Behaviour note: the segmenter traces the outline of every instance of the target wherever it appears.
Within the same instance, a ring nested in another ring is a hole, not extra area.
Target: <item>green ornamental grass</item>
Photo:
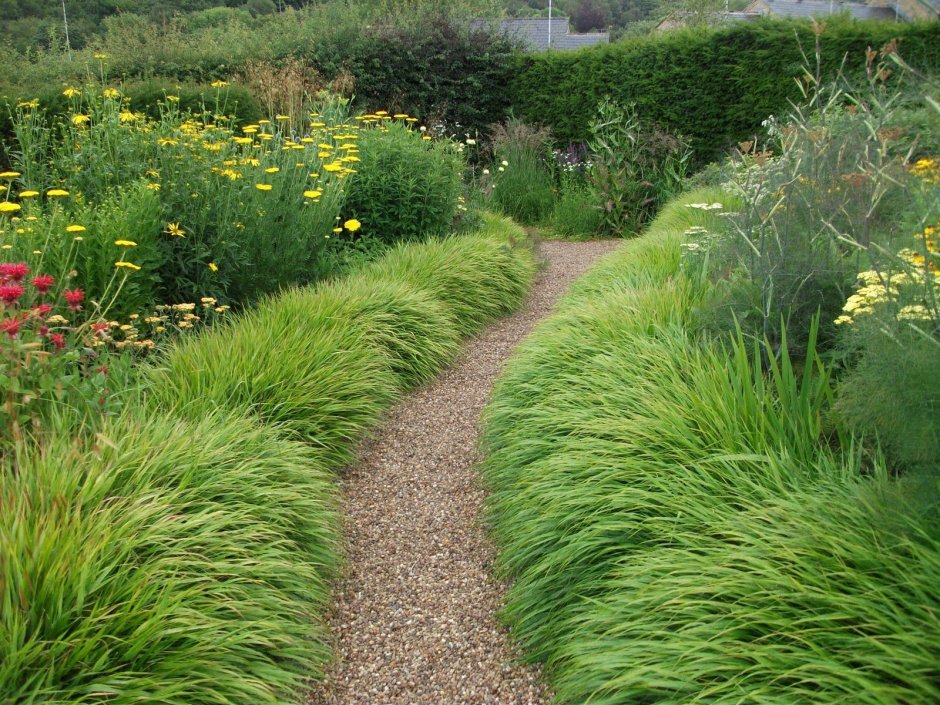
[[[717,191],[691,192],[666,207],[647,234],[608,257],[574,287],[560,307],[518,351],[498,385],[487,413],[485,477],[491,491],[488,512],[503,574],[513,581],[504,615],[531,659],[542,661],[560,702],[604,704],[756,703],[779,702],[888,704],[934,702],[940,699],[940,673],[935,656],[940,650],[940,534],[937,529],[936,477],[898,480],[847,441],[836,451],[824,416],[835,394],[829,369],[814,354],[814,332],[801,368],[791,364],[785,345],[779,354],[739,336],[726,345],[694,333],[698,307],[711,295],[710,284],[685,266],[679,247],[694,226],[722,233],[723,219],[690,203],[729,201]]]

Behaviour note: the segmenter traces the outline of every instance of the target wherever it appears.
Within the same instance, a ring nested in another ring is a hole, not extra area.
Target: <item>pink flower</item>
[[[10,305],[14,304],[24,293],[24,288],[20,285],[16,283],[11,284],[4,284],[0,285],[0,299],[2,299],[5,304]]]
[[[32,278],[32,284],[37,291],[41,294],[45,294],[54,285],[55,281],[53,277],[49,275],[42,275]]]
[[[71,290],[67,289],[63,291],[63,296],[69,305],[70,309],[74,311],[78,310],[80,308],[85,295],[82,289],[77,289]]]
[[[0,279],[5,280],[12,280],[19,283],[29,272],[29,267],[23,262],[17,263],[0,263]]]

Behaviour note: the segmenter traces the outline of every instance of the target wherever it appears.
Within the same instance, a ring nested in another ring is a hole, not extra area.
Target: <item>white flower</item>
[[[502,166],[498,167],[498,169],[499,172],[504,172],[505,170],[506,169]]]
[[[501,163],[502,166],[505,167],[509,165],[508,161],[504,160]]]
[[[485,175],[489,175],[490,173],[489,169],[483,169],[482,174]]]
[[[477,140],[468,138],[467,140],[466,138],[466,144],[469,146],[475,145]]]

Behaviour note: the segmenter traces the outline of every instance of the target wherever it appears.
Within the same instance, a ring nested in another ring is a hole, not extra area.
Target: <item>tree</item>
[[[570,18],[576,32],[587,32],[593,30],[603,30],[607,28],[609,24],[609,18],[605,10],[596,3],[595,0],[581,0],[578,4],[574,6]]]

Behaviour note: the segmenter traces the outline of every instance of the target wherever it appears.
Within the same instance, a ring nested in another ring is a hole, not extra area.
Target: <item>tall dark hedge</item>
[[[401,111],[427,119],[442,118],[451,124],[459,123],[463,132],[486,131],[486,127],[505,118],[510,98],[506,90],[515,67],[513,42],[487,28],[473,29],[443,15],[406,27],[381,27],[372,29],[350,48],[346,64],[354,75],[357,101],[367,108]]]
[[[767,115],[786,112],[789,100],[800,99],[795,78],[801,75],[804,62],[799,45],[812,58],[816,39],[809,24],[777,20],[762,20],[709,31],[675,31],[574,52],[558,52],[519,56],[511,87],[512,107],[518,117],[550,127],[559,141],[585,141],[588,126],[600,100],[607,94],[624,103],[635,102],[642,117],[689,137],[698,161],[705,161],[730,146],[753,135]],[[940,22],[911,24],[833,20],[826,23],[821,44],[825,77],[834,78],[844,56],[848,55],[846,69],[856,75],[863,73],[866,47],[878,48],[897,37],[900,54],[914,66],[933,71],[940,69]]]

